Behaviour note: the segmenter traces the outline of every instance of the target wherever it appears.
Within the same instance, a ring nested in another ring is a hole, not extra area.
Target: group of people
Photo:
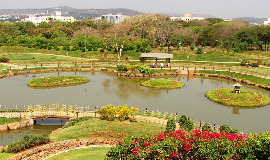
[[[159,67],[158,66],[157,62],[155,62],[157,63],[153,62],[153,66],[151,67],[155,68]],[[161,61],[160,67],[163,68],[164,67],[164,63],[162,62]],[[170,63],[168,62],[166,66],[169,67],[170,67]]]

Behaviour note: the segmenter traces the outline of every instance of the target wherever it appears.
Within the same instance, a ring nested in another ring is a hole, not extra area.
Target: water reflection
[[[48,89],[33,89],[26,86],[26,83],[34,77],[38,78],[48,76],[55,76],[59,74],[64,75],[74,75],[75,72],[55,72],[53,73],[40,73],[16,76],[9,78],[0,79],[0,87],[2,92],[0,92],[1,100],[0,105],[22,105],[45,104],[63,104],[83,106],[105,106],[109,104],[116,105],[114,106],[128,104],[126,105],[137,107],[141,110],[145,110],[145,108],[156,111],[157,110],[172,113],[178,113],[178,115],[186,115],[198,121],[203,121],[207,123],[220,124],[218,125],[226,124],[233,128],[247,132],[257,132],[270,130],[270,126],[268,122],[270,121],[270,105],[259,108],[245,108],[229,107],[212,102],[205,97],[205,93],[208,91],[221,88],[232,88],[236,81],[229,81],[224,79],[212,78],[205,78],[193,76],[177,76],[168,78],[183,82],[185,86],[181,88],[170,90],[161,90],[140,86],[140,81],[148,80],[150,78],[131,78],[117,77],[111,73],[99,72],[77,72],[76,75],[86,77],[90,79],[89,83],[77,86],[73,86]],[[242,84],[243,88],[255,90],[270,96],[270,92],[260,89]]]
[[[140,82],[148,79],[143,78],[131,79],[127,78],[123,78],[117,77],[119,78],[111,79],[106,79],[102,82],[104,93],[108,95],[113,94],[117,95],[120,99],[128,100],[130,97],[131,96],[136,95],[141,96],[146,98],[153,97],[160,95],[161,91],[160,90],[156,90],[150,89],[146,87],[140,86]]]
[[[49,134],[53,131],[63,126],[67,121],[65,120],[49,120],[43,119],[45,120],[37,120],[35,125],[19,129],[15,130],[9,130],[0,132],[0,146],[4,146],[13,142],[19,141],[20,140],[26,135],[33,135],[46,133]]]

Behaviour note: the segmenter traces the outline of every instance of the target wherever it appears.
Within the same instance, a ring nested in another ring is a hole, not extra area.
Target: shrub
[[[230,129],[228,125],[224,125],[220,126],[219,130],[227,133],[228,131],[229,133]]]
[[[2,57],[4,58],[0,58],[0,62],[5,63],[9,63],[10,61],[10,59],[8,58]]]
[[[100,51],[102,54],[104,52],[104,48],[101,48]]]
[[[128,71],[127,67],[126,66],[121,64],[122,65],[118,65],[117,68],[118,71],[124,71],[124,72]]]
[[[169,118],[167,122],[166,129],[165,133],[174,132],[176,129],[176,123],[175,118]]]
[[[50,140],[47,134],[44,134],[40,135],[25,135],[21,141],[10,143],[7,148],[2,150],[1,152],[14,153],[16,153],[26,149],[30,148],[34,146],[38,146],[39,145],[48,143]]]
[[[197,52],[197,54],[202,54],[203,50],[203,48],[202,47],[198,47]]]
[[[146,53],[150,53],[152,50],[149,48],[148,47],[145,51]]]
[[[122,121],[124,120],[129,119],[129,118],[131,114],[130,109],[126,106],[128,105],[124,105],[122,106],[118,106],[117,111],[119,120]]]
[[[212,132],[213,130],[211,124],[207,123],[202,126],[202,130],[205,131]]]
[[[184,130],[189,131],[193,129],[194,128],[194,124],[193,121],[189,120],[188,119],[186,115],[181,115],[178,120],[178,122],[181,128],[186,129]]]
[[[255,134],[250,136],[239,134],[222,132],[222,133],[203,131],[195,129],[190,132],[186,132],[182,130],[179,130],[175,132],[171,132],[166,134],[162,133],[158,134],[156,137],[142,137],[138,138],[132,137],[127,138],[121,143],[111,148],[107,155],[107,159],[117,160],[120,159],[169,159],[173,160],[180,159],[192,159],[196,160],[207,159],[268,159],[270,156],[269,146],[270,142],[270,133],[265,133]]]
[[[127,70],[129,70],[133,71],[137,69],[139,69],[140,65],[126,65]]]
[[[150,72],[150,67],[146,65],[141,65],[139,68],[140,73],[144,73],[149,74]]]
[[[192,45],[191,44],[190,48],[192,51],[196,48]]]
[[[98,111],[98,112],[100,115],[101,119],[104,119],[110,121],[114,120],[114,119],[116,115],[116,107],[111,105],[107,105],[106,107],[101,107],[103,108]]]

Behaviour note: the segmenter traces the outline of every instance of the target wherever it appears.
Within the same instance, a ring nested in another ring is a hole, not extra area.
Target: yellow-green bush
[[[139,69],[140,65],[126,65],[127,70],[129,70],[133,71],[137,69]]]
[[[140,109],[132,107],[130,108],[126,105],[116,107],[111,105],[107,105],[106,107],[102,107],[98,112],[100,115],[101,119],[105,119],[109,121],[115,120],[113,119],[115,118],[119,118],[120,121],[127,120],[125,119],[130,119],[134,120],[135,119],[134,117],[137,112],[138,114],[138,110]]]

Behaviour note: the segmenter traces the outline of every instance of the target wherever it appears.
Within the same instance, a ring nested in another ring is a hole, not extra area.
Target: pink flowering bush
[[[107,154],[107,159],[113,159],[117,160],[122,159],[151,159],[166,160],[189,159],[199,159],[197,160],[206,159],[268,159],[270,156],[270,133],[250,134],[252,135],[229,133],[221,132],[221,133],[205,131],[195,129],[187,132],[180,130],[174,132],[166,133],[159,133],[156,137],[148,138],[126,138],[123,142],[112,148]]]

